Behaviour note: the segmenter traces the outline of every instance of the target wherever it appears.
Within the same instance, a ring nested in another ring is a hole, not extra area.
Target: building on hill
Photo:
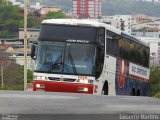
[[[0,66],[2,62],[5,63],[5,62],[10,60],[15,61],[13,62],[20,65],[24,65],[24,47],[23,45],[19,46],[21,45],[4,44],[0,44]],[[30,46],[28,46],[27,49],[27,55],[28,53],[27,60],[27,69],[33,70],[35,62],[34,64],[34,62],[30,57],[29,55],[30,51]],[[2,66],[6,67],[6,64],[5,64]]]
[[[32,28],[28,28],[27,31],[27,35],[29,42],[28,44],[33,43],[31,42],[37,41],[39,34],[40,29]],[[19,30],[19,39],[22,40],[24,39],[24,30],[25,29],[21,28]]]
[[[24,30],[22,27],[19,31],[19,38],[15,39],[6,39],[1,40],[0,49],[0,53],[3,52],[7,53],[8,56],[14,60],[15,60],[15,63],[20,65],[24,65],[24,39],[23,41],[24,37]],[[30,52],[31,48],[30,48],[32,43],[37,41],[39,33],[39,29],[28,28],[27,36],[28,40],[27,53],[27,68],[31,70],[33,70],[34,66],[34,60],[31,59],[29,55],[30,55]]]
[[[150,64],[151,66],[156,65],[160,66],[160,38],[146,37],[138,37],[140,40],[148,44],[149,44],[150,50]]]
[[[30,5],[30,7],[35,9],[36,10],[40,10],[43,6],[38,2],[37,1],[35,5]]]
[[[50,12],[56,12],[62,10],[58,7],[42,7],[40,10],[41,19],[43,19],[47,13],[48,14]]]
[[[2,51],[6,53],[11,53],[15,50],[14,49],[11,45],[7,44],[0,44],[0,51]]]
[[[118,23],[116,27],[128,34],[130,35],[132,30],[132,26],[131,26],[133,21],[132,20],[132,16],[130,15],[115,15],[114,17],[113,15],[113,20],[115,20],[119,22],[119,25]]]
[[[15,5],[16,5],[20,7],[20,8],[24,8],[24,3],[17,0],[10,0],[14,6]],[[29,0],[27,1],[28,3],[27,2],[28,6],[29,6]]]
[[[72,0],[73,4],[73,6],[72,10],[73,16],[76,16],[78,18],[97,18],[101,17],[101,0]]]
[[[143,16],[137,15],[139,16],[133,16],[134,20],[135,18],[135,23],[136,24],[132,25],[132,35],[135,37],[147,37],[160,38],[160,22],[159,18],[154,18],[146,16],[141,15]]]
[[[150,2],[160,2],[160,0],[137,0],[137,1]]]
[[[160,38],[160,20],[159,18],[155,18],[143,15],[139,15],[141,14],[137,15],[133,15],[135,16],[127,15],[123,15],[107,16],[102,16],[103,22],[110,25],[115,27],[125,32],[126,33],[131,35],[135,37],[147,37]]]
[[[131,15],[115,15],[113,16],[103,16],[102,18],[104,23],[109,24],[112,26],[117,27],[115,28],[119,29],[128,34],[131,35],[132,28],[132,24],[134,24],[134,20],[133,20]]]
[[[132,31],[132,35],[136,37],[147,37],[160,38],[160,28],[158,27],[144,27],[144,28],[136,30],[134,30]]]

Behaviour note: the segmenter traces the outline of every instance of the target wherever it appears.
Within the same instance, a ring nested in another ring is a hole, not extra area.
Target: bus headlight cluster
[[[88,92],[88,88],[84,87],[80,87],[79,86],[78,91],[83,92]]]
[[[79,79],[78,82],[88,84],[89,83],[93,83],[93,80],[83,79]]]
[[[36,84],[36,88],[45,88],[45,85],[43,84]]]
[[[34,76],[34,80],[47,80],[47,77],[43,76]]]
[[[83,83],[86,84],[93,84],[93,80],[88,79],[87,76],[79,76],[77,82]]]
[[[83,80],[81,79],[78,81],[81,83],[87,83],[85,84],[89,83],[88,79]]]

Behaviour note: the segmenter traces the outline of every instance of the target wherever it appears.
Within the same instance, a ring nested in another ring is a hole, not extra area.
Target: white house
[[[114,17],[113,15],[113,20],[114,20],[112,24],[112,26],[116,26],[115,27],[120,29],[128,34],[131,34],[132,28],[131,26],[133,22],[132,17],[131,15],[115,15]]]

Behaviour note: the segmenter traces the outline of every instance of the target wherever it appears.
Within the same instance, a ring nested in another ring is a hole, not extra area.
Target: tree
[[[28,16],[27,19],[27,27],[30,28],[40,28],[41,21],[36,19],[34,16]],[[24,26],[24,17],[20,17],[19,26],[21,28],[25,27]]]
[[[65,14],[61,11],[56,11],[58,12],[48,12],[50,13],[46,14],[45,19],[55,19],[62,18],[66,18]]]
[[[0,17],[0,38],[11,38],[18,37],[19,23],[19,10],[18,6],[13,5],[9,2],[10,3],[6,3],[5,1],[0,1],[0,12],[1,10]]]
[[[150,74],[149,87],[148,92],[149,90],[149,95],[152,96],[159,92],[160,90],[160,66],[153,66],[150,70]]]

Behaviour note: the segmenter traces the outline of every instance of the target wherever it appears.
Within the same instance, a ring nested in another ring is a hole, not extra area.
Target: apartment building
[[[101,0],[72,0],[73,4],[73,12],[72,10],[73,16],[74,16],[78,18],[97,18],[101,17]]]

